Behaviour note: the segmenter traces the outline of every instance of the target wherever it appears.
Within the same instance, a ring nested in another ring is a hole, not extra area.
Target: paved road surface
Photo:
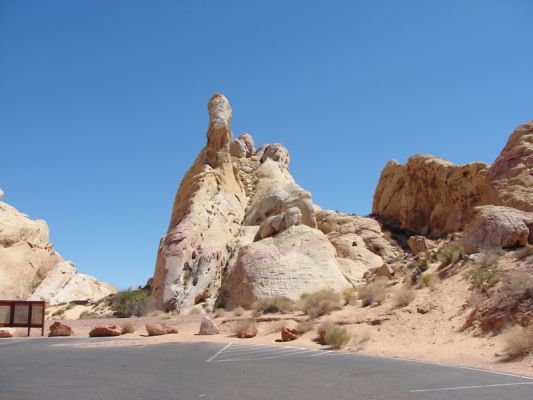
[[[11,340],[0,342],[0,400],[152,400],[174,399],[179,400],[207,399],[232,400],[248,399],[363,400],[443,399],[464,400],[533,400],[533,378],[400,360],[375,358],[340,352],[243,344],[189,343],[126,347],[74,347],[69,344],[86,344],[103,339],[53,338],[51,339]]]

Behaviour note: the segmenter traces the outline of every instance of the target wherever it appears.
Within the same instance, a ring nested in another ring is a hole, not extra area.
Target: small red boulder
[[[285,327],[281,328],[281,339],[283,342],[296,340],[298,338],[299,332],[297,329],[287,328],[288,327]]]
[[[73,329],[69,326],[62,323],[55,321],[49,328],[50,331],[48,335],[49,337],[68,336],[72,336],[74,333]]]
[[[153,324],[146,324],[145,328],[149,336],[157,336],[171,334],[176,334],[178,333],[178,329],[164,324],[159,324],[155,323]]]
[[[119,336],[122,334],[122,330],[120,326],[112,325],[108,325],[110,326],[97,326],[90,331],[89,334],[90,337],[102,337]]]
[[[258,329],[254,326],[250,326],[243,330],[239,332],[238,332],[236,336],[239,338],[250,338],[255,337],[258,333]]]

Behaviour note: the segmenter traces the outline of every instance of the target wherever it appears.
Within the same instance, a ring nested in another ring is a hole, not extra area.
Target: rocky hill
[[[464,244],[471,253],[490,246],[524,246],[531,238],[532,216],[529,212],[532,204],[533,123],[522,125],[515,132],[493,166],[482,163],[456,165],[432,156],[416,155],[405,166],[392,161],[384,169],[376,190],[373,207],[374,219],[322,210],[312,202],[312,196],[295,182],[289,171],[290,157],[288,150],[278,143],[255,148],[253,137],[247,133],[233,140],[230,126],[232,110],[224,95],[216,94],[208,103],[209,121],[207,144],[183,179],[175,199],[169,229],[160,242],[155,273],[150,285],[155,298],[167,308],[185,311],[198,303],[210,311],[217,300],[229,308],[238,305],[248,306],[257,300],[275,296],[284,296],[295,299],[305,292],[311,292],[326,287],[338,290],[360,283],[368,272],[387,275],[394,272],[391,265],[405,253],[395,242],[386,238],[378,221],[388,220],[388,224],[407,231],[436,238],[451,232],[465,231]]]
[[[217,300],[230,308],[235,305],[249,305],[257,300],[274,296],[286,296],[295,300],[304,292],[310,292],[326,287],[341,290],[361,281],[368,270],[380,268],[402,252],[384,238],[379,224],[373,219],[341,214],[333,211],[323,211],[313,203],[311,195],[295,182],[289,171],[290,157],[288,150],[280,144],[267,144],[256,149],[252,136],[246,133],[233,140],[230,126],[232,111],[229,103],[223,95],[217,94],[209,101],[208,110],[210,119],[207,134],[207,144],[183,179],[175,198],[170,225],[160,242],[155,273],[150,285],[154,297],[167,308],[185,311],[198,304],[211,311]]]
[[[49,233],[47,223],[41,220],[33,220],[3,201],[3,192],[0,191],[0,299],[12,300],[21,299],[45,300],[51,304],[83,300],[95,301],[117,291],[113,287],[88,275],[78,273],[72,262],[66,261],[54,250],[52,245],[49,241]]]

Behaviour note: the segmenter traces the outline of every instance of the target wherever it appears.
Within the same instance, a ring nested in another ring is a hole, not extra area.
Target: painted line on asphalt
[[[533,382],[518,382],[514,383],[491,384],[483,385],[464,386],[458,387],[439,388],[429,389],[423,389],[409,390],[409,392],[414,393],[427,392],[446,391],[463,390],[476,389],[496,387],[512,386],[527,385],[533,385]]]
[[[241,357],[254,358],[267,357],[274,356],[278,356],[286,354],[296,353],[301,352],[309,352],[310,350],[308,349],[287,349],[285,350],[277,351],[260,354],[253,355],[251,355],[256,353],[244,353],[240,356],[234,357],[233,355],[229,355],[224,358],[223,356],[227,354],[228,353],[224,353],[221,357],[221,355],[219,355],[218,359],[236,359]]]
[[[352,356],[356,357],[376,359],[381,360],[392,360],[402,362],[406,362],[424,364],[444,367],[451,368],[455,368],[486,373],[512,377],[530,380],[533,380],[533,376],[515,374],[474,367],[470,367],[461,365],[441,363],[437,362],[413,359],[400,357],[380,356],[369,355],[367,354],[355,353],[344,351],[335,351],[330,355],[343,356]]]
[[[232,356],[245,354],[246,355],[252,354],[269,353],[284,352],[288,350],[306,350],[308,349],[300,348],[282,348],[284,347],[277,348],[273,347],[269,347],[269,348],[258,349],[254,349],[246,350],[242,349],[237,351],[224,351],[223,354],[225,356]]]
[[[206,362],[210,362],[214,359],[215,359],[218,354],[222,353],[225,349],[229,348],[232,344],[233,343],[228,343],[227,345],[220,349],[220,350],[207,360],[206,361]]]
[[[221,359],[215,360],[212,362],[221,362],[244,361],[252,361],[263,360],[276,359],[299,358],[308,358],[314,356],[309,354],[303,355],[310,352],[314,352],[317,350],[299,350],[291,354],[282,354],[271,356],[263,357],[243,358]]]

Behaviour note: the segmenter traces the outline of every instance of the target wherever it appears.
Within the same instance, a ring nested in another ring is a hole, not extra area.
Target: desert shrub
[[[239,317],[243,315],[245,310],[240,306],[239,306],[233,309],[233,315]]]
[[[62,317],[64,314],[65,313],[65,309],[59,309],[55,311],[52,315],[52,317]]]
[[[198,305],[194,305],[189,311],[189,315],[198,315],[203,313],[203,309],[202,306]]]
[[[446,266],[455,263],[461,259],[465,253],[463,248],[461,244],[457,242],[452,242],[447,245],[443,247],[440,251],[437,256],[438,260],[441,262],[441,266]]]
[[[349,289],[345,289],[342,293],[343,300],[345,305],[355,305],[358,299],[357,294],[357,292],[352,288],[347,288]]]
[[[320,316],[327,315],[333,311],[341,308],[341,295],[331,289],[324,289],[309,294],[305,293],[301,295],[300,307],[302,312],[312,318],[316,318]]]
[[[123,334],[130,334],[135,332],[135,328],[132,322],[127,322],[121,325],[122,333]]]
[[[431,289],[431,290],[435,290],[437,284],[439,279],[438,278],[434,273],[430,272],[425,272],[427,273],[422,274],[420,279],[420,283],[422,287],[427,287]]]
[[[298,322],[298,324],[296,328],[300,334],[303,334],[308,332],[312,330],[314,326],[314,323],[312,319],[307,319],[309,320],[303,320]]]
[[[218,308],[214,310],[214,315],[213,313],[214,318],[221,318],[225,316],[225,310],[222,308]]]
[[[110,302],[110,305],[116,317],[123,318],[127,318],[133,316],[142,316],[146,315],[155,308],[154,304],[147,291],[140,289],[135,290],[127,289],[128,290],[121,291],[114,295]]]
[[[493,286],[498,282],[498,278],[495,269],[491,268],[487,268],[480,266],[473,268],[469,274],[469,278],[474,287],[482,291],[484,291]]]
[[[424,271],[428,269],[428,262],[427,258],[421,258],[411,262],[407,265],[407,269],[418,269],[422,271]]]
[[[399,287],[394,291],[393,295],[393,299],[395,306],[399,308],[404,307],[410,304],[414,300],[416,293],[414,289],[407,285]]]
[[[238,334],[243,332],[248,329],[252,328],[256,326],[255,321],[252,319],[243,319],[241,320],[235,321],[233,325],[232,326],[232,330],[235,335],[239,335]]]
[[[504,338],[506,345],[505,353],[508,360],[513,360],[521,358],[527,356],[533,349],[533,326],[529,326],[528,328],[523,328],[518,326],[513,328],[506,334]]]
[[[352,339],[351,335],[346,327],[341,326],[333,324],[325,324],[318,328],[320,329],[318,331],[319,336],[323,338],[325,344],[331,346],[332,348],[339,349],[345,347],[350,343]]]
[[[99,314],[96,313],[92,311],[86,310],[87,311],[83,311],[79,316],[78,319],[82,320],[85,319],[95,319],[99,317]]]
[[[268,298],[263,300],[257,301],[253,306],[254,310],[254,315],[258,316],[264,314],[290,313],[295,310],[295,305],[292,300],[284,296],[274,296],[276,297]]]
[[[378,279],[373,282],[367,284],[359,288],[358,292],[358,296],[361,301],[362,299],[362,306],[364,307],[369,306],[373,304],[381,304],[385,300],[386,296],[386,279]]]
[[[268,335],[274,333],[278,333],[280,332],[282,328],[287,326],[287,321],[271,321],[271,322],[264,324],[261,325],[261,333],[264,335]]]
[[[483,255],[477,263],[478,266],[484,268],[496,267],[498,266],[500,257],[504,254],[504,250],[496,250],[492,249],[483,253]]]
[[[526,245],[526,246],[516,251],[516,258],[519,260],[524,260],[532,256],[533,256],[533,246],[529,245]]]

